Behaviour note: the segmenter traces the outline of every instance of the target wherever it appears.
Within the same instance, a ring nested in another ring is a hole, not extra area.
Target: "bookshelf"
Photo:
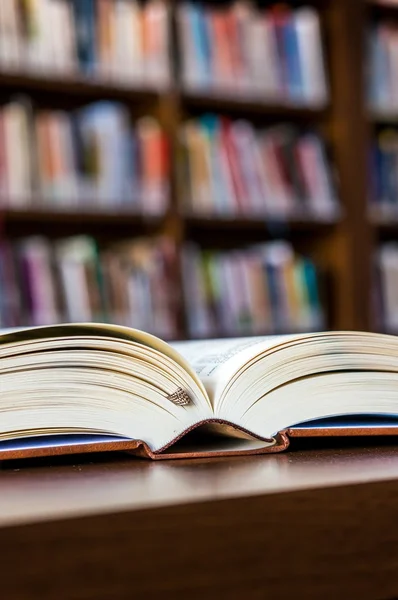
[[[72,75],[57,75],[52,72],[0,67],[1,102],[22,94],[33,99],[37,106],[70,111],[102,99],[119,101],[126,106],[133,120],[146,115],[156,118],[169,140],[170,165],[168,207],[164,214],[145,215],[121,209],[78,210],[48,207],[37,197],[37,205],[17,209],[7,206],[0,210],[0,231],[9,239],[38,234],[53,237],[85,234],[116,241],[129,237],[166,235],[175,241],[179,253],[183,252],[184,244],[193,240],[205,249],[230,248],[282,238],[290,241],[294,249],[312,258],[326,275],[328,327],[335,329],[375,329],[377,325],[372,306],[372,272],[373,256],[380,239],[392,239],[398,231],[398,220],[368,211],[368,149],[374,128],[384,123],[398,123],[398,114],[368,110],[365,96],[364,67],[366,52],[364,34],[369,23],[384,16],[398,21],[398,7],[364,0],[320,0],[309,2],[293,1],[286,3],[294,9],[310,5],[319,11],[329,92],[328,100],[315,105],[297,104],[287,100],[271,100],[256,94],[188,89],[181,80],[177,12],[182,0],[166,0],[171,30],[169,49],[173,75],[168,82],[125,82],[122,77],[117,81],[76,72]],[[278,124],[291,124],[297,128],[316,127],[325,139],[336,169],[338,184],[339,210],[327,216],[301,211],[280,217],[270,215],[259,218],[221,215],[204,216],[193,214],[184,208],[184,189],[181,183],[181,127],[186,121],[208,113],[221,114],[233,119],[245,119],[256,127],[266,128]],[[178,337],[188,337],[183,294],[178,294]],[[175,269],[178,289],[182,288],[180,263],[176,260]],[[259,5],[267,8],[274,3],[268,1]]]

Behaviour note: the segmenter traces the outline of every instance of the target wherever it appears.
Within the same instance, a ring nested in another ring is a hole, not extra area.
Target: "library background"
[[[112,322],[143,329],[168,340],[309,331],[324,329],[357,329],[398,333],[398,0],[288,0],[281,5],[270,1],[100,0],[0,0],[0,328],[74,321]]]

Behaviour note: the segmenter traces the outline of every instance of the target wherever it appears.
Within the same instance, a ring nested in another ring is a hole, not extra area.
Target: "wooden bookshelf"
[[[267,102],[258,98],[249,98],[243,94],[224,93],[215,91],[210,93],[206,93],[181,90],[180,95],[183,106],[194,110],[223,112],[241,115],[250,116],[251,114],[268,116],[275,119],[288,121],[295,120],[317,121],[325,118],[327,114],[327,106],[313,107],[309,107],[281,102],[271,101]]]
[[[60,95],[71,95],[89,99],[108,98],[123,100],[127,102],[140,101],[155,101],[166,91],[154,87],[121,83],[114,81],[107,81],[99,78],[58,74],[32,73],[21,71],[0,70],[0,80],[3,94],[6,89],[10,92],[18,92],[23,91],[27,93],[37,91]]]
[[[315,0],[310,3],[318,8],[321,15],[330,85],[330,100],[327,106],[311,107],[274,103],[228,93],[189,91],[176,84],[167,89],[125,85],[77,76],[71,77],[0,70],[1,94],[9,97],[18,93],[39,94],[47,106],[58,105],[61,98],[64,105],[104,98],[120,100],[127,104],[132,113],[143,114],[143,110],[158,117],[170,137],[172,150],[171,207],[166,217],[149,218],[120,211],[87,211],[31,209],[23,210],[0,210],[0,227],[16,237],[21,232],[51,231],[53,224],[58,232],[75,230],[91,232],[96,227],[105,227],[108,235],[117,238],[122,234],[140,235],[155,232],[169,233],[180,244],[200,232],[203,238],[215,239],[214,232],[221,231],[223,236],[237,245],[253,233],[256,240],[264,233],[264,240],[269,239],[269,230],[274,224],[282,227],[294,244],[297,231],[307,252],[321,264],[322,269],[330,273],[332,283],[332,315],[330,325],[332,329],[371,329],[375,327],[371,309],[371,261],[380,230],[392,235],[398,234],[398,219],[383,221],[380,217],[370,218],[368,208],[367,151],[372,128],[375,123],[398,122],[398,114],[368,113],[364,95],[365,29],[375,10],[385,10],[398,15],[398,6],[385,6],[366,0]],[[182,200],[177,174],[178,130],[185,116],[204,112],[225,113],[248,119],[260,118],[273,123],[291,122],[320,125],[328,138],[338,176],[341,213],[324,220],[312,215],[297,215],[284,219],[243,219],[207,218],[181,213]],[[172,13],[180,0],[169,0]],[[287,4],[295,6],[307,4],[293,0]]]
[[[187,215],[183,216],[186,226],[194,228],[217,230],[238,231],[244,230],[249,231],[264,231],[274,226],[288,229],[294,231],[305,231],[317,234],[321,234],[333,227],[339,222],[339,216],[332,216],[327,218],[323,218],[302,214],[304,215],[280,216],[265,216],[263,219],[259,218],[240,218],[201,217],[193,215]]]

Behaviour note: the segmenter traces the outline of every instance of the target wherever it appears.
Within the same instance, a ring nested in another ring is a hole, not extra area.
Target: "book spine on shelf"
[[[311,130],[299,131],[289,126],[277,126],[263,130],[256,129],[250,122],[243,120],[233,121],[213,115],[205,115],[184,125],[180,138],[185,155],[184,170],[186,204],[184,208],[198,215],[219,216],[230,218],[241,216],[254,219],[287,219],[300,216],[311,216],[316,219],[330,218],[337,213],[338,203],[332,167],[326,152],[324,143],[318,134]]]
[[[143,117],[133,124],[125,107],[114,102],[98,102],[72,112],[45,109],[35,110],[26,98],[18,98],[0,108],[0,170],[1,204],[10,208],[45,208],[49,210],[103,210],[116,211],[122,207],[125,212],[155,215],[162,215],[166,211],[169,192],[169,148],[165,134],[156,120],[151,117]]]
[[[133,0],[4,0],[0,5],[0,68],[44,77],[68,76],[72,78],[78,75],[87,76],[88,80],[112,83],[124,86],[139,84],[163,88],[170,82],[169,8],[165,0],[149,0],[143,4]]]
[[[189,332],[191,337],[228,336],[259,334],[297,332],[317,329],[325,325],[325,314],[320,302],[319,281],[316,268],[310,259],[301,257],[295,254],[291,245],[286,242],[272,242],[234,251],[205,251],[191,243],[185,247],[182,254],[183,272],[183,285]]]
[[[384,330],[389,333],[396,334],[398,330],[398,245],[394,242],[383,243],[378,250],[376,256],[376,263],[379,277],[378,278],[380,287],[381,307],[381,319]]]
[[[175,288],[171,275],[175,268],[175,246],[172,240],[161,238],[119,242],[103,247],[99,246],[95,240],[86,236],[67,238],[55,242],[36,235],[13,243],[3,240],[0,245],[0,326],[28,326],[47,325],[63,321],[94,322],[110,320],[117,323],[142,329],[168,339],[177,337],[177,306]]]
[[[322,107],[328,100],[328,90],[320,22],[318,12],[312,8],[291,9],[279,4],[265,10],[250,5],[241,0],[230,4],[205,6],[194,3],[185,2],[178,7],[177,18],[182,67],[182,81],[186,87],[228,96],[236,93],[240,97],[250,97],[266,101]]]
[[[398,209],[398,130],[394,128],[384,128],[378,132],[374,140],[373,149],[374,160],[373,163],[373,180],[375,181],[373,203],[377,204],[379,211],[387,217],[397,213]]]

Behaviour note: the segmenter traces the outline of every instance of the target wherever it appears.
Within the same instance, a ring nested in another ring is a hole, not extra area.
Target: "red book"
[[[236,207],[238,212],[243,213],[247,207],[247,203],[246,201],[248,196],[241,170],[241,166],[237,149],[230,135],[230,123],[226,118],[221,118],[221,130],[222,142],[225,148],[235,194]]]

